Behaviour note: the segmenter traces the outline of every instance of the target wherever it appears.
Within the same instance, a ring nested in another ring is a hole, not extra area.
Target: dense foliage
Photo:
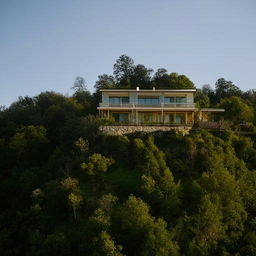
[[[99,97],[98,91],[92,95],[87,91],[84,79],[78,76],[74,86],[75,92],[70,98],[54,92],[44,92],[33,98],[27,97],[21,98],[8,108],[1,108],[0,115],[0,251],[2,256],[13,255],[109,255],[113,256],[130,255],[196,255],[222,255],[251,256],[256,255],[256,145],[255,135],[242,136],[230,130],[216,132],[197,129],[186,136],[173,132],[158,132],[151,134],[139,133],[126,136],[107,136],[98,129],[102,122],[95,115]],[[214,90],[205,85],[197,94],[199,107],[219,105],[226,108],[225,118],[235,127],[245,122],[255,125],[255,109],[256,95],[254,91],[242,92],[231,82],[219,79]],[[165,70],[158,70],[154,77],[150,77],[151,71],[140,65],[134,66],[133,61],[122,55],[113,68],[115,77],[101,76],[96,85],[97,90],[105,83],[118,85],[137,81],[164,84],[168,81],[172,84],[192,84],[188,78],[174,74],[167,75]]]

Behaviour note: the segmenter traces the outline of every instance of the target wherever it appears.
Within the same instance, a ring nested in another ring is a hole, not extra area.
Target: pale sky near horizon
[[[88,88],[91,92],[99,74],[112,74],[113,64],[120,55],[125,54],[133,58],[136,64],[142,64],[155,70],[162,67],[169,71],[187,75],[199,89],[204,84],[209,83],[213,88],[217,79],[222,77],[233,82],[243,90],[256,89],[255,75],[256,67],[256,0],[125,0],[21,0],[0,0],[0,105],[8,105],[14,101],[20,96],[34,96],[43,91],[55,91],[65,94],[72,93],[71,88],[77,75],[85,78]]]

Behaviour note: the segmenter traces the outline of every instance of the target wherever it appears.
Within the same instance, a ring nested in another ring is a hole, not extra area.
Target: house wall
[[[194,97],[193,93],[179,93],[161,92],[156,92],[154,91],[150,92],[136,91],[132,91],[124,94],[122,93],[121,92],[119,96],[129,96],[129,102],[132,103],[137,103],[138,97],[139,96],[158,96],[160,100],[160,104],[164,102],[164,97],[167,96],[186,96],[187,100],[187,103],[194,103]],[[118,94],[117,93],[109,92],[102,92],[102,103],[108,103],[109,101],[109,96],[118,96]]]

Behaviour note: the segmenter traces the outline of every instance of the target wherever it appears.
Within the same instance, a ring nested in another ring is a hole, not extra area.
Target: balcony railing
[[[195,103],[170,103],[152,104],[146,104],[128,103],[100,103],[99,107],[104,107],[128,108],[195,108]]]

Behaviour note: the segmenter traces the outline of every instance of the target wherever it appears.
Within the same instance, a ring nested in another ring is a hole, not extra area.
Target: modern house
[[[224,109],[197,109],[194,100],[194,95],[197,89],[140,89],[138,86],[137,89],[101,89],[102,97],[102,101],[98,108],[100,117],[104,118],[118,124],[128,124],[141,125],[145,124],[150,125],[157,124],[155,125],[192,126],[195,120],[195,116],[196,114],[201,121],[211,121],[215,113],[224,112]]]

